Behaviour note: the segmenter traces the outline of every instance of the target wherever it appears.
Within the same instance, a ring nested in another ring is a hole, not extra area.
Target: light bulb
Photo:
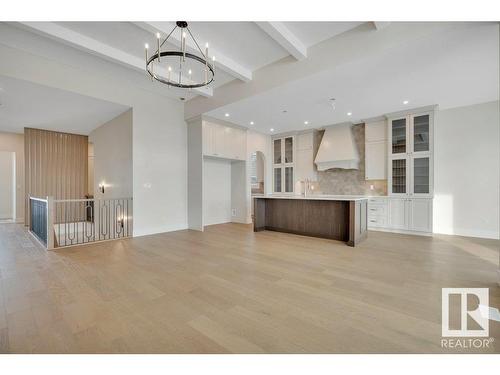
[[[254,122],[252,121],[251,120],[250,125],[254,125]]]
[[[209,43],[207,42],[205,46],[207,48],[209,48]]]
[[[353,114],[350,112],[348,112],[347,115],[350,116]]]
[[[191,75],[192,73],[191,69],[189,69],[188,74]]]
[[[160,39],[160,34],[159,31],[156,35],[157,38]]]
[[[148,49],[149,47],[148,43],[145,44],[145,49]]]
[[[168,70],[170,73],[172,70],[172,69],[169,65]]]
[[[270,131],[273,132],[274,132],[274,128],[271,128]]]

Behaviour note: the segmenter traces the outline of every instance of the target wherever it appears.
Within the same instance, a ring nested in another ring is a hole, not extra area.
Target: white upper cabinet
[[[365,180],[382,180],[387,178],[387,150],[386,141],[379,141],[377,142],[369,142],[365,143]]]
[[[389,138],[388,153],[388,185],[389,195],[405,197],[432,197],[433,191],[433,112],[419,112],[400,117],[388,118],[388,134]]]
[[[365,124],[365,142],[372,142],[387,141],[387,126],[385,120],[379,120],[377,121],[367,121]]]
[[[314,159],[315,131],[311,131],[309,132],[296,135],[296,143],[297,143],[295,159],[295,165],[296,169],[295,178],[296,181],[303,181],[307,179],[312,180],[317,180],[317,173],[315,168]]]
[[[239,128],[203,121],[203,155],[236,160],[246,160],[246,131]]]
[[[379,120],[381,121],[365,122],[365,180],[382,180],[387,178],[387,124],[385,120]]]

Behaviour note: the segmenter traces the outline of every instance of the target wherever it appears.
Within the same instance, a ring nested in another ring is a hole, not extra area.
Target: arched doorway
[[[251,154],[250,163],[250,177],[251,191],[252,195],[259,194],[265,194],[265,157],[262,151],[256,151]]]

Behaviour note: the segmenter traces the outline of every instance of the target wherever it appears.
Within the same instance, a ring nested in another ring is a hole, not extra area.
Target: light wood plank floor
[[[47,252],[36,243],[20,224],[1,224],[0,229],[0,352],[7,353],[408,353],[441,352],[441,287],[490,287],[490,305],[500,307],[500,289],[496,284],[499,242],[450,236],[422,237],[374,232],[359,247],[351,248],[340,242],[272,232],[253,233],[250,226],[237,224],[212,225],[205,232],[181,231]],[[490,322],[490,336],[496,340],[486,352],[500,352],[500,322]]]

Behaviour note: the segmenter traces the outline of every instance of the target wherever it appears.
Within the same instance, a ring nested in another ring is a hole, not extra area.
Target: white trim
[[[381,227],[370,227],[369,225],[368,230],[371,231],[375,231],[392,233],[403,234],[411,235],[424,236],[430,237],[434,234],[433,233],[425,232],[421,232],[406,230],[396,229],[392,229]]]
[[[281,22],[256,22],[257,25],[265,32],[276,42],[294,57],[295,59],[300,60],[307,58],[307,48],[285,25]]]
[[[433,112],[438,110],[438,105],[431,105],[427,106],[419,107],[416,108],[400,111],[390,113],[383,115],[388,119],[396,119],[401,117],[405,117],[409,115],[414,114],[418,115],[422,113],[429,112]]]
[[[447,228],[441,229],[433,232],[436,234],[450,235],[468,237],[481,238],[499,240],[499,232],[491,231],[486,231],[479,229],[454,228],[449,227]]]

